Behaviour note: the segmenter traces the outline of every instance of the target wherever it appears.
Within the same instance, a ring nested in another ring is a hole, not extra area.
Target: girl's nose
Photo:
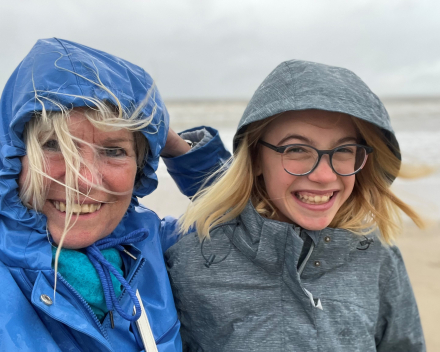
[[[329,157],[328,155],[323,155],[317,166],[313,172],[308,175],[307,175],[310,180],[314,182],[321,183],[330,183],[336,181],[338,176],[333,170],[331,167]]]

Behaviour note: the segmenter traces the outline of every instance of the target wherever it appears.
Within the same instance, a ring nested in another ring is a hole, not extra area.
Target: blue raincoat
[[[69,108],[88,105],[80,96],[94,97],[116,105],[114,97],[97,85],[98,79],[116,96],[125,108],[136,107],[143,101],[154,81],[143,69],[116,57],[66,40],[49,39],[38,42],[13,73],[4,89],[0,102],[0,281],[2,285],[0,292],[0,351],[142,351],[136,326],[115,313],[113,329],[108,314],[101,324],[86,302],[62,276],[58,274],[57,292],[54,304],[46,305],[43,298],[45,294],[53,299],[54,271],[51,265],[52,259],[51,246],[46,237],[46,216],[26,208],[19,199],[17,182],[22,166],[20,158],[26,154],[26,147],[23,141],[24,126],[42,106],[36,98],[36,91],[48,110],[58,110],[55,101]],[[143,169],[138,174],[130,206],[120,223],[109,237],[118,238],[143,227],[149,231],[148,238],[126,248],[136,259],[121,254],[124,265],[124,276],[134,290],[139,290],[159,351],[181,351],[178,321],[162,253],[176,241],[176,220],[171,218],[159,219],[155,213],[138,204],[137,197],[146,196],[157,187],[156,171],[160,152],[165,145],[169,123],[168,114],[158,91],[153,87],[151,98],[142,111],[144,117],[154,114],[153,120],[143,132],[150,147]],[[209,130],[214,137],[206,145],[183,156],[168,161],[181,190],[190,197],[198,178],[229,156],[215,131]],[[126,312],[131,312],[133,308],[129,295],[123,292],[119,303]]]

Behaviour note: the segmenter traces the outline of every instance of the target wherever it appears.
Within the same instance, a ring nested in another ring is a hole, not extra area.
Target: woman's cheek
[[[137,166],[135,160],[129,162],[121,164],[117,166],[106,167],[101,173],[103,177],[103,183],[109,185],[112,190],[119,192],[124,192],[132,190],[134,186],[135,178],[137,170]]]

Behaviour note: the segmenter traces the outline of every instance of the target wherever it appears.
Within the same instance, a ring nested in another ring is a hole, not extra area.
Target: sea
[[[402,152],[402,159],[405,170],[409,171],[411,178],[397,178],[392,187],[396,195],[412,206],[426,218],[436,221],[440,221],[440,96],[411,98],[382,98],[390,117]],[[166,101],[171,120],[170,126],[177,132],[197,126],[210,126],[219,130],[221,138],[228,149],[232,151],[232,140],[238,123],[247,105],[247,101]],[[159,187],[153,194],[144,198],[142,202],[162,216],[168,215],[179,216],[186,208],[188,201],[179,191],[168,174],[162,161],[158,168]]]

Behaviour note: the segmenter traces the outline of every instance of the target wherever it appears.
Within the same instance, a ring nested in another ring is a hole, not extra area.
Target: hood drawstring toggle
[[[141,316],[141,308],[136,294],[129,284],[119,272],[114,268],[112,264],[105,259],[100,250],[111,248],[115,248],[120,251],[127,253],[123,245],[126,245],[142,241],[148,237],[149,233],[147,229],[142,228],[132,232],[127,235],[120,238],[105,238],[98,241],[86,248],[86,254],[98,273],[103,289],[106,305],[109,310],[112,326],[113,329],[114,323],[112,310],[116,310],[123,319],[130,321],[135,321]],[[112,273],[125,289],[129,295],[136,309],[136,315],[130,315],[124,312],[119,304],[118,299],[115,294],[112,283],[110,273]],[[134,259],[136,259],[133,255],[129,255]]]
[[[233,246],[232,241],[229,245],[229,249],[225,256],[224,257],[216,261],[215,262],[216,256],[216,255],[212,253],[210,254],[208,258],[205,255],[204,250],[204,246],[206,238],[206,237],[202,240],[200,250],[201,248],[201,254],[205,261],[204,265],[209,269],[211,265],[216,264],[218,264],[224,261],[230,254]],[[213,228],[211,231],[212,232],[217,229],[221,227],[231,225],[229,224],[222,224]],[[237,221],[234,228],[232,236],[234,239],[235,231],[240,224],[241,223]]]

